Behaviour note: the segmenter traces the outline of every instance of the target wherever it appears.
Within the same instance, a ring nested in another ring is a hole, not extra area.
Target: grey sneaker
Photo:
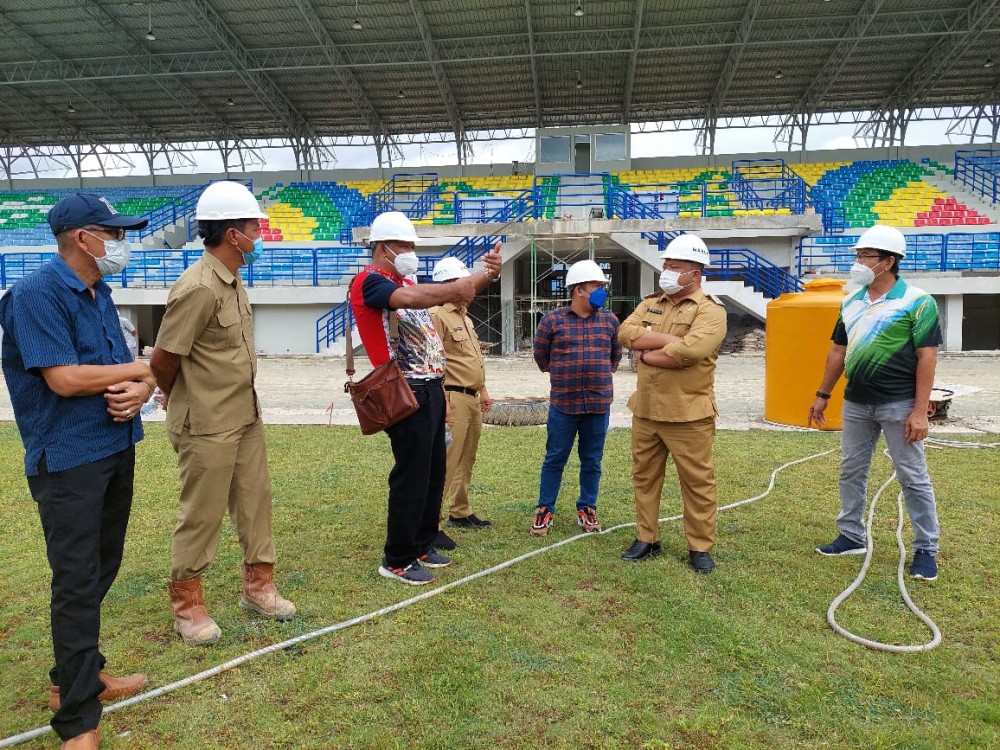
[[[386,578],[395,579],[410,585],[425,585],[434,582],[435,578],[423,567],[419,561],[415,561],[404,568],[390,567],[384,564],[378,568],[379,574]]]
[[[865,544],[857,542],[842,534],[840,534],[833,542],[816,548],[816,552],[825,556],[854,555],[866,553],[867,549]]]
[[[427,568],[441,568],[446,567],[452,564],[452,559],[444,555],[440,554],[437,550],[432,547],[425,555],[420,556],[418,560],[421,565]]]
[[[934,555],[927,551],[923,550],[915,550],[913,560],[909,569],[910,577],[916,579],[930,581],[936,580],[938,573],[938,567]]]

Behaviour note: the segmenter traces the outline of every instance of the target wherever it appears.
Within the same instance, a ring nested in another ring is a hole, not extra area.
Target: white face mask
[[[419,262],[418,257],[415,252],[411,251],[395,255],[393,262],[398,274],[403,277],[409,276],[415,274],[419,267]]]
[[[678,293],[691,283],[683,285],[679,283],[680,276],[690,272],[678,272],[670,270],[662,270],[659,280],[659,286],[664,293],[671,295]]]
[[[855,262],[850,269],[850,277],[853,282],[861,286],[870,286],[881,272],[877,276],[872,268],[859,262]]]
[[[103,277],[114,275],[122,271],[127,265],[130,259],[131,251],[131,245],[127,239],[115,240],[103,240],[87,230],[82,230],[103,242],[105,254],[102,258],[91,255],[95,260],[98,270]]]

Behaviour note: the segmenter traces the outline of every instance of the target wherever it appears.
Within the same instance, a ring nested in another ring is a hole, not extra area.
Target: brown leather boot
[[[181,636],[185,645],[207,645],[218,641],[221,636],[221,630],[208,614],[202,596],[201,577],[182,581],[170,580],[169,588],[174,616],[175,629]]]
[[[98,750],[99,746],[99,729],[94,729],[64,741],[61,745],[61,750]]]
[[[148,679],[145,674],[138,673],[119,678],[101,672],[99,676],[100,681],[105,685],[105,690],[98,695],[98,699],[103,702],[111,700],[129,697],[139,692],[148,684]],[[48,705],[53,712],[58,711],[61,705],[60,698],[60,686],[52,684],[49,689]]]
[[[243,594],[239,603],[242,608],[254,611],[268,619],[276,619],[282,621],[291,619],[296,613],[295,605],[280,595],[273,583],[273,564],[267,563],[257,563],[251,564],[243,563]]]

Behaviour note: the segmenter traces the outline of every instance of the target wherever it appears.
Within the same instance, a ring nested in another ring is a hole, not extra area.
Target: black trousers
[[[395,463],[389,475],[387,535],[384,551],[384,564],[391,567],[405,567],[429,550],[436,538],[446,470],[445,419],[444,393],[440,380],[424,385],[410,381],[420,408],[414,414],[386,430],[391,442]]]
[[[98,676],[106,662],[99,650],[101,605],[117,574],[122,560],[125,535],[133,497],[135,449],[131,447],[110,457],[65,471],[48,472],[43,458],[39,466],[39,475],[28,479],[29,488],[36,502],[46,542],[47,555],[52,574],[50,616],[55,665],[50,674],[51,682],[60,686],[61,709],[52,717],[51,726],[64,741],[97,727],[102,708],[97,696],[105,688]]]

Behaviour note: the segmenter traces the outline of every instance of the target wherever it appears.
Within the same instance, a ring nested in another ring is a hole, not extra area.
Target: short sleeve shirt
[[[115,422],[108,412],[104,394],[63,398],[49,388],[40,372],[42,368],[57,366],[124,364],[133,361],[122,334],[118,314],[111,297],[111,289],[102,281],[95,282],[92,293],[60,256],[56,256],[45,266],[16,284],[0,300],[0,325],[3,329],[2,366],[16,421],[25,449],[25,471],[27,476],[38,476],[38,464],[44,456],[47,472],[64,471],[103,459],[130,447],[143,438],[143,430],[139,416],[125,422]]]
[[[916,395],[917,348],[938,347],[942,341],[937,304],[930,294],[908,285],[900,277],[887,294],[873,303],[867,299],[867,286],[845,298],[831,338],[835,344],[847,347],[845,362],[845,400],[863,404],[881,404],[910,399]]]
[[[445,386],[455,386],[467,388],[477,391],[485,386],[485,365],[481,347],[473,325],[467,314],[463,313],[460,308],[452,303],[431,308],[430,313],[444,348],[447,359],[445,374]]]
[[[384,364],[390,359],[388,339],[390,313],[398,316],[399,341],[394,355],[405,378],[417,380],[441,379],[445,371],[445,354],[439,337],[427,309],[407,309],[393,310],[389,303],[392,293],[402,287],[415,283],[408,279],[396,280],[369,266],[356,276],[350,285],[350,303],[367,356],[374,367]]]
[[[719,350],[727,332],[727,313],[721,303],[699,289],[674,304],[666,294],[657,293],[646,297],[621,326],[622,343],[631,348],[634,341],[648,331],[680,336],[681,340],[666,345],[662,351],[681,364],[679,368],[666,369],[643,363],[638,364],[637,388],[628,401],[628,408],[639,418],[665,422],[687,422],[718,416],[714,392],[714,377]]]
[[[246,291],[238,274],[234,274],[211,253],[205,252],[201,258],[184,272],[171,289],[155,346],[180,357],[180,368],[169,397],[166,428],[175,433],[188,432],[193,435],[215,434],[255,423],[260,417],[260,407],[255,385],[257,362],[253,333],[253,317]]]

